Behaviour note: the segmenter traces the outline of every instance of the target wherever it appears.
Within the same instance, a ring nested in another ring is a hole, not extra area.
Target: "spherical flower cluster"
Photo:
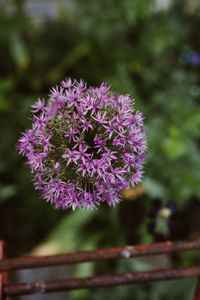
[[[122,191],[131,185],[135,185],[141,181],[146,148],[146,139],[142,113],[134,110],[134,103],[129,95],[119,95],[112,93],[109,87],[103,82],[98,88],[88,87],[82,80],[79,82],[67,79],[51,90],[47,103],[40,99],[32,106],[33,118],[32,128],[24,132],[19,140],[18,147],[20,153],[27,158],[27,164],[31,170],[35,188],[41,192],[43,198],[52,203],[55,208],[67,209],[84,208],[93,208],[101,203],[114,204],[120,201]]]

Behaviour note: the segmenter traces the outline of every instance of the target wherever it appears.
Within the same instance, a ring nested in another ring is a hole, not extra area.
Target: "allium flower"
[[[35,188],[40,191],[44,199],[51,202],[55,208],[92,208],[102,203],[113,205],[121,200],[121,191],[132,185],[138,184],[142,180],[143,164],[147,147],[142,114],[133,108],[134,103],[129,95],[119,95],[112,93],[109,87],[104,82],[98,88],[88,87],[84,81],[79,82],[68,79],[51,90],[48,101],[39,100],[32,106],[33,116],[32,128],[26,131],[19,140],[18,147],[20,153],[27,158],[27,164],[31,170]]]

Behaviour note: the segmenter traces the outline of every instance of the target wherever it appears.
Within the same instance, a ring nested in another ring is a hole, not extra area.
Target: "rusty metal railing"
[[[78,289],[83,289],[87,288],[117,286],[126,284],[145,283],[155,281],[164,280],[181,279],[193,277],[200,277],[200,266],[194,266],[185,268],[156,270],[144,272],[133,272],[95,276],[83,278],[70,278],[63,280],[39,281],[28,283],[10,284],[8,278],[9,272],[16,270],[36,268],[47,267],[59,265],[108,260],[112,260],[126,258],[162,254],[167,254],[191,250],[200,250],[200,238],[192,241],[185,241],[173,243],[168,241],[166,242],[147,245],[126,246],[111,248],[86,251],[56,255],[46,256],[29,256],[9,259],[5,258],[4,251],[4,243],[0,240],[0,300],[8,300],[8,297],[41,293],[50,293],[58,291],[66,291]],[[200,300],[200,282],[199,280],[194,297],[194,300]]]

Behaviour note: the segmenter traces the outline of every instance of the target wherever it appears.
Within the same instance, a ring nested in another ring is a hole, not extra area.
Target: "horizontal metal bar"
[[[125,246],[112,248],[92,250],[73,253],[69,253],[57,255],[45,256],[26,256],[17,258],[7,259],[0,262],[0,272],[21,269],[27,269],[34,268],[47,267],[66,264],[72,264],[84,262],[99,261],[105,260],[125,258],[141,256],[154,255],[166,253],[170,253],[183,251],[200,249],[200,238],[192,241],[185,241],[173,243],[174,242],[165,242],[146,245]]]
[[[75,279],[71,278],[63,280],[51,281],[41,281],[30,283],[24,283],[12,285],[8,285],[3,287],[3,292],[4,296],[12,296],[33,294],[44,293],[49,293],[61,291],[68,291],[70,290],[103,287],[116,286],[127,284],[145,283],[155,281],[164,280],[181,279],[199,276],[200,274],[200,266],[195,267],[180,269],[158,270],[154,271],[142,272],[127,273],[108,275],[99,276],[83,278],[77,278]]]

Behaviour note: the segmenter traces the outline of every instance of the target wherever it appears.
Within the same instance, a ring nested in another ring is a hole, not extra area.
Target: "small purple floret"
[[[19,153],[27,158],[27,165],[31,168],[35,189],[40,191],[43,198],[52,203],[54,207],[59,209],[94,208],[103,202],[113,206],[120,201],[122,197],[121,193],[124,189],[142,182],[143,166],[147,146],[142,113],[134,110],[134,102],[129,95],[119,95],[112,93],[109,87],[103,82],[99,88],[87,87],[86,83],[82,81],[78,82],[71,79],[66,79],[58,86],[52,89],[47,102],[39,99],[32,107],[33,117],[32,128],[23,133],[18,144]]]

